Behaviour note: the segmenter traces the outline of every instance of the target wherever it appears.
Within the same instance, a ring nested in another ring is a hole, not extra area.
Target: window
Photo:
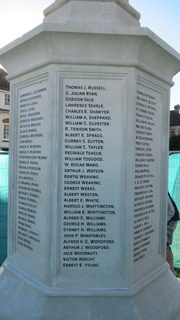
[[[9,118],[7,118],[2,121],[3,123],[3,140],[9,140]]]
[[[4,94],[4,105],[9,106],[10,104],[10,94]]]
[[[9,124],[4,124],[4,129],[3,136],[3,140],[9,140]]]

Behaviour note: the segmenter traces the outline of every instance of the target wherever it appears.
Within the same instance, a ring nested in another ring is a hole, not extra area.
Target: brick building
[[[6,78],[7,74],[7,72],[2,68],[0,68],[0,151],[8,151],[9,149],[9,118],[10,104],[10,100],[9,83]]]

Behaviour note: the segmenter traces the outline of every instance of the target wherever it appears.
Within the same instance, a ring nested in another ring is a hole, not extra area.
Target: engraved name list
[[[113,158],[110,155],[114,153],[118,145],[115,138],[118,128],[115,120],[117,117],[116,112],[117,104],[120,100],[118,89],[114,100],[110,99],[111,92],[113,86],[117,87],[120,81],[106,80],[80,80],[77,86],[77,81],[66,79],[64,83],[63,121],[64,125],[63,135],[63,157],[64,161],[63,168],[63,177],[62,188],[64,196],[63,208],[62,237],[63,248],[61,258],[61,268],[67,268],[80,269],[93,268],[100,269],[106,267],[112,259],[117,258],[116,247],[119,241],[117,235],[117,218],[118,202],[112,194],[113,190],[108,193],[109,188],[115,189],[109,185],[113,180],[115,173],[112,169],[113,165],[117,166],[119,154]]]

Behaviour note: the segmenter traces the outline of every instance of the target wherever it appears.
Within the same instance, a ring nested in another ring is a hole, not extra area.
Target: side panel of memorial
[[[135,157],[134,172],[134,228],[133,251],[134,275],[135,279],[141,278],[142,274],[151,271],[161,265],[165,255],[166,223],[167,212],[166,208],[166,204],[163,200],[167,194],[167,172],[168,150],[167,132],[168,128],[168,114],[167,110],[168,96],[168,91],[165,85],[149,76],[149,77],[140,74],[137,79],[137,87],[135,101],[135,140],[134,153]],[[145,271],[141,266],[146,266]]]
[[[10,151],[10,173],[12,178],[10,182],[9,228],[9,234],[10,240],[8,266],[12,263],[18,268],[30,273],[43,281],[45,279],[46,265],[48,250],[46,238],[49,235],[47,223],[49,219],[50,207],[50,200],[51,188],[50,183],[51,151],[50,135],[51,133],[51,109],[48,102],[50,98],[50,94],[48,86],[48,72],[42,72],[40,75],[35,73],[29,77],[28,76],[20,78],[14,84],[12,81],[12,100],[11,123],[11,139],[13,148]]]

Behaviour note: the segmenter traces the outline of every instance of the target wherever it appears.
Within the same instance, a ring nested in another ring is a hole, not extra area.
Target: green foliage
[[[175,273],[177,278],[180,278],[180,269],[175,268]]]

